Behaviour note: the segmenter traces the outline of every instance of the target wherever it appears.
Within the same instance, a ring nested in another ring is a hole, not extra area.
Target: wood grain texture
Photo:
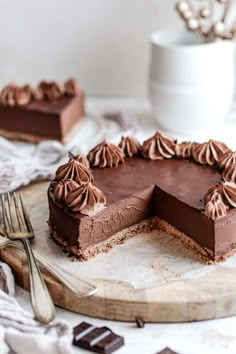
[[[207,273],[202,276],[192,280],[181,280],[165,285],[144,289],[135,290],[131,284],[125,282],[112,280],[83,278],[89,281],[98,287],[98,292],[93,296],[85,298],[78,298],[47,272],[43,270],[44,276],[55,304],[66,309],[86,315],[106,319],[128,321],[135,321],[135,316],[140,316],[145,322],[175,322],[192,321],[217,318],[234,315],[236,314],[236,270],[223,268]],[[29,275],[24,254],[20,251],[13,248],[10,248],[0,251],[0,256],[3,261],[9,264],[14,273],[17,283],[27,290],[29,289]],[[31,185],[22,189],[23,195],[29,210],[35,203],[39,204],[41,212],[38,218],[47,216],[47,203],[46,190],[49,182],[44,182]],[[61,257],[65,257],[63,253]]]

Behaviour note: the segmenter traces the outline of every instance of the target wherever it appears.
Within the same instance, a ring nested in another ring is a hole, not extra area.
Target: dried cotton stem
[[[230,11],[232,3],[232,0],[209,0],[207,5],[202,8],[196,12],[191,3],[188,1],[181,0],[176,5],[176,9],[179,14],[184,21],[188,30],[195,33],[203,39],[203,41],[208,42],[225,39],[236,38],[236,26],[232,26],[230,30],[226,30],[226,20]],[[224,6],[223,13],[221,17],[217,22],[213,22],[214,7],[215,1]]]

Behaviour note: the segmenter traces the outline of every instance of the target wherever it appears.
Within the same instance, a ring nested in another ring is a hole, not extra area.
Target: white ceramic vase
[[[223,123],[230,109],[234,91],[234,45],[232,41],[221,41],[204,44],[193,34],[187,32],[181,33],[170,31],[160,31],[152,34],[151,39],[151,56],[149,86],[149,92],[155,118],[157,122],[159,130],[176,137],[180,136],[189,137],[213,134]]]

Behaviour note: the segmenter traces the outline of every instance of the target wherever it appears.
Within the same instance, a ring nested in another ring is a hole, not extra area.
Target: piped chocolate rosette
[[[67,163],[61,166],[57,169],[56,174],[55,180],[58,181],[71,179],[78,183],[79,184],[90,182],[93,180],[93,176],[90,170],[82,163],[75,159],[70,159]]]
[[[192,153],[194,148],[196,148],[197,144],[198,143],[190,142],[181,142],[183,143],[176,144],[175,147],[175,154],[177,158],[182,159],[188,159],[192,157]]]
[[[55,179],[56,184],[54,188],[54,197],[57,202],[60,202],[66,205],[70,211],[90,216],[94,215],[105,207],[106,202],[106,198],[103,192],[93,185],[93,176],[91,171],[88,166],[89,163],[85,156],[79,155],[75,156],[70,153],[68,162],[57,169]]]
[[[142,155],[144,158],[148,158],[152,160],[156,160],[169,159],[175,156],[175,146],[176,144],[174,140],[158,132],[156,134],[149,139],[145,141],[144,142],[142,146]]]
[[[65,201],[66,198],[69,192],[78,187],[78,183],[75,181],[71,179],[61,179],[56,185],[54,190],[54,194],[55,200],[60,201]]]
[[[52,102],[56,101],[65,96],[73,97],[80,91],[80,87],[78,81],[72,78],[63,83],[61,83],[54,81],[49,82],[47,81],[42,81],[34,88],[28,84],[21,86],[11,83],[7,85],[1,90],[0,95],[0,104],[7,106],[22,106],[26,105],[35,100],[37,101],[46,100]]]
[[[193,149],[192,151],[192,155],[195,161],[201,164],[205,165],[210,165],[212,166],[217,164],[224,154],[229,152],[230,150],[224,143],[213,140],[208,140],[210,141],[201,144],[197,144]]]
[[[78,154],[79,155],[73,155],[70,151],[69,154],[69,159],[71,160],[75,160],[81,163],[89,169],[90,169],[90,164],[86,156]]]
[[[228,210],[231,208],[235,208],[236,206],[236,184],[233,182],[228,182],[222,181],[222,182],[218,184],[210,189],[209,189],[204,198],[206,204],[205,205],[205,214],[213,220],[222,217],[226,215]]]
[[[216,167],[221,171],[222,175],[222,181],[218,184],[210,189],[206,194],[204,198],[205,202],[205,214],[213,220],[226,216],[229,209],[236,208],[236,152],[231,151],[228,147],[228,150],[218,158]],[[225,151],[227,147],[224,144]]]
[[[124,162],[125,155],[124,154],[123,150],[119,147],[104,140],[102,143],[98,144],[95,148],[90,151],[87,157],[90,164],[90,166],[102,168],[109,167],[109,168],[113,167],[117,167],[119,164]]]
[[[230,150],[224,154],[219,160],[218,162],[218,166],[217,166],[220,171],[222,171],[229,167],[232,164],[236,163],[236,151],[234,152],[233,152]]]
[[[120,149],[123,151],[124,156],[129,157],[133,157],[131,156],[138,155],[141,151],[141,145],[137,139],[131,136],[126,136],[128,137],[122,137],[122,138],[119,144]]]
[[[106,198],[103,192],[92,184],[93,183],[89,182],[88,183],[80,185],[70,191],[65,198],[65,202],[71,211],[78,212],[84,215],[92,216],[96,214],[104,208],[106,203]]]
[[[2,105],[7,106],[13,106],[17,105],[21,106],[26,105],[32,100],[33,92],[31,86],[27,84],[23,86],[17,86],[17,85],[13,83],[4,87],[0,93],[0,101]]]

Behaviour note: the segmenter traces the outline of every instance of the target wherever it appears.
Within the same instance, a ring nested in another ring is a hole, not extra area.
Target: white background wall
[[[62,80],[70,76],[76,76],[89,95],[132,96],[143,96],[146,92],[146,87],[149,47],[148,42],[150,33],[154,30],[163,26],[176,25],[179,21],[174,10],[174,0],[39,0],[0,0],[0,86],[10,81],[15,81],[21,83],[28,81],[33,83],[44,78]]]
[[[77,77],[88,95],[105,96],[145,96],[146,92],[149,56],[149,37],[151,32],[161,27],[183,26],[174,9],[175,0],[35,0],[0,0],[0,86],[11,81],[22,83],[27,81],[34,83],[44,78],[62,80],[71,76]]]

